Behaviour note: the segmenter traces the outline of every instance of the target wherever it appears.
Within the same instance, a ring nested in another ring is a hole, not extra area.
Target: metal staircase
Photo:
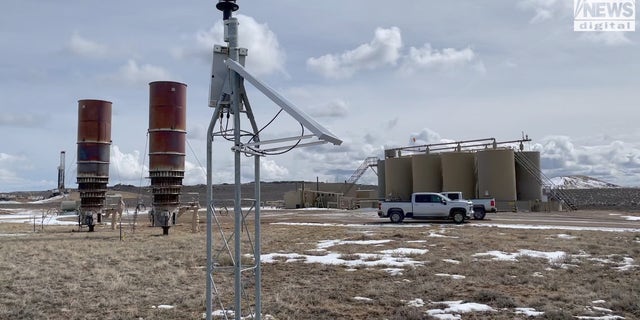
[[[345,181],[345,185],[342,191],[343,195],[346,195],[355,185],[361,176],[365,173],[368,168],[376,166],[379,160],[377,157],[367,157],[355,171],[348,180]]]
[[[567,207],[570,211],[578,209],[573,198],[561,187],[554,184],[551,179],[542,172],[540,168],[520,152],[514,152],[516,162],[521,166],[530,174],[535,178],[537,182],[544,186],[547,185],[551,187],[551,196],[563,202]]]

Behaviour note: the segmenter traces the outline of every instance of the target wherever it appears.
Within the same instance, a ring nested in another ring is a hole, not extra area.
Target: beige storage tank
[[[442,186],[442,191],[458,191],[463,193],[463,197],[470,200],[476,196],[475,179],[475,158],[474,153],[466,152],[447,152],[441,154]]]
[[[409,201],[412,193],[412,162],[411,157],[399,157],[397,158],[387,158],[385,161],[385,198],[391,200]]]
[[[412,156],[412,170],[413,192],[442,192],[442,180],[441,159],[439,154],[421,154]]]
[[[478,194],[481,197],[491,197],[496,199],[496,201],[516,201],[516,183],[515,172],[514,151],[511,149],[488,149],[486,150],[478,151],[476,155],[477,163],[477,172]]]
[[[515,153],[516,188],[518,200],[525,201],[533,201],[542,199],[542,187],[540,175],[540,152],[536,151],[524,151]]]
[[[385,199],[386,190],[385,177],[385,161],[383,160],[379,160],[377,164],[378,176],[378,199]]]

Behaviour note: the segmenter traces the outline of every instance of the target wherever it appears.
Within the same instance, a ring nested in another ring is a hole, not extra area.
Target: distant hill
[[[573,176],[568,176],[551,178],[551,182],[558,187],[562,187],[566,189],[588,189],[619,188],[621,186],[610,183],[594,178],[582,175],[571,175]]]

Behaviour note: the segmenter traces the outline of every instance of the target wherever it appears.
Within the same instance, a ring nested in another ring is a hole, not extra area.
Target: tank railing
[[[544,174],[540,168],[519,152],[514,152],[515,158],[518,163],[542,185],[548,185],[552,187],[553,197],[564,202],[569,210],[577,210],[575,203],[571,196],[561,189],[561,188],[554,184],[550,178]]]
[[[528,142],[532,140],[526,136],[521,139],[506,141],[498,141],[494,138],[488,138],[469,140],[428,144],[422,145],[408,146],[391,149],[387,150],[407,151],[412,152],[418,152],[445,151],[449,150],[454,151],[473,150],[477,150],[480,148],[498,148],[499,145]]]

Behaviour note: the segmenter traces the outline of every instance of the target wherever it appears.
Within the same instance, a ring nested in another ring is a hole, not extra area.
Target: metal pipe
[[[261,318],[261,307],[262,303],[261,298],[261,225],[260,227],[261,219],[260,205],[261,201],[260,188],[260,156],[255,156],[254,164],[255,178],[255,213],[254,222],[255,226],[254,228],[255,236],[254,259],[256,267],[255,271],[255,319],[260,320]]]
[[[241,300],[242,296],[240,293],[242,289],[241,274],[242,265],[241,242],[242,215],[241,210],[241,153],[239,149],[234,150],[235,184],[234,215],[234,258],[235,262],[234,277],[234,288],[235,294],[234,299],[235,309],[235,320],[241,320],[242,316]],[[231,71],[232,100],[231,107],[233,113],[234,135],[234,145],[237,149],[241,146],[240,117],[240,104],[241,100],[240,93],[239,76],[236,72]],[[238,23],[237,18],[231,17],[226,21],[229,49],[229,60],[239,61],[238,42]]]
[[[207,266],[206,279],[206,320],[212,320],[212,274],[213,270],[212,255],[212,247],[213,243],[212,234],[212,222],[213,214],[212,210],[213,206],[212,187],[212,152],[213,130],[218,117],[218,107],[216,107],[207,131],[207,168],[206,170],[207,174],[207,186],[206,190],[207,194],[207,223],[206,230],[207,234],[206,243]]]
[[[254,320],[261,320],[261,308],[262,304],[261,295],[261,210],[260,204],[261,202],[260,177],[260,155],[255,153],[254,166],[254,172],[255,188],[254,192],[255,196],[254,230],[255,234],[254,259],[255,265],[254,275],[255,285],[255,311]],[[253,139],[258,143],[260,142],[259,132],[260,132],[254,117],[251,105],[246,94],[246,90],[242,81],[240,84],[243,93],[242,97],[247,113],[246,113],[254,133]]]

